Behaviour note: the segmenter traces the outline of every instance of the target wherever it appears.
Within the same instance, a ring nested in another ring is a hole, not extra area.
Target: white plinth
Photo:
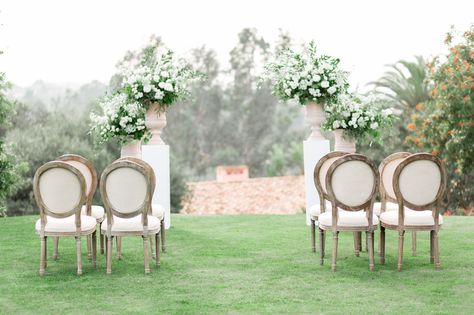
[[[315,166],[321,157],[330,152],[330,140],[308,140],[304,142],[304,169],[305,183],[306,205],[306,222],[309,226],[310,222],[310,208],[314,205],[319,205],[319,196],[316,189],[314,182],[314,170]]]
[[[165,228],[169,230],[170,224],[170,168],[169,145],[142,145],[142,159],[151,165],[155,173],[156,179],[156,186],[153,198],[153,204],[160,204],[164,207],[165,213]]]

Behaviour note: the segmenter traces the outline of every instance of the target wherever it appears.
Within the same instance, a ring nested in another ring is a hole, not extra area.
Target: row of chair
[[[440,268],[438,240],[438,233],[444,221],[439,212],[446,187],[446,173],[444,165],[440,159],[433,155],[425,153],[412,154],[405,152],[394,153],[385,159],[377,169],[373,161],[362,155],[336,151],[323,156],[316,165],[314,171],[314,180],[321,203],[310,208],[312,250],[316,253],[316,225],[320,229],[320,263],[324,264],[325,250],[325,231],[333,231],[333,241],[332,270],[336,271],[337,248],[339,231],[354,231],[354,245],[356,257],[361,249],[361,233],[365,231],[369,256],[369,269],[374,271],[374,232],[380,225],[379,255],[381,264],[385,264],[385,229],[397,230],[399,235],[398,258],[398,272],[402,269],[404,238],[405,231],[412,231],[413,239],[413,255],[416,249],[416,231],[430,231],[430,262],[435,262],[436,270]],[[380,192],[380,202],[374,202],[378,192]],[[328,207],[332,211],[325,211]]]
[[[121,237],[131,235],[141,235],[145,241],[150,240],[152,255],[156,260],[157,267],[160,263],[159,246],[161,240],[161,250],[165,252],[164,208],[160,205],[151,202],[155,186],[155,176],[152,167],[142,160],[130,157],[119,159],[107,167],[102,174],[100,182],[100,191],[105,208],[96,205],[92,205],[93,197],[96,191],[98,182],[96,170],[91,162],[79,155],[63,155],[56,160],[46,163],[37,170],[34,180],[34,193],[40,212],[40,218],[36,223],[36,231],[39,235],[41,243],[40,266],[39,274],[44,275],[47,262],[47,237],[54,237],[54,260],[58,258],[59,237],[76,237],[77,273],[82,275],[81,244],[81,236],[87,236],[88,258],[92,260],[92,265],[96,268],[96,232],[98,223],[100,236],[100,253],[104,254],[104,242],[106,246],[107,258],[107,273],[111,273],[112,239],[116,238],[118,256],[121,260]],[[148,248],[148,242],[144,245],[145,265],[145,272],[149,273]]]

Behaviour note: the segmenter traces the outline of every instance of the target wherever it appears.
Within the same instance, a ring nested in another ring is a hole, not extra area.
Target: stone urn
[[[163,145],[166,143],[161,139],[161,135],[163,128],[167,125],[166,117],[166,113],[159,104],[155,103],[150,105],[147,110],[146,113],[145,123],[146,127],[150,129],[152,134],[151,138],[148,143],[150,145]]]
[[[121,158],[129,156],[130,157],[142,158],[141,149],[141,141],[135,141],[125,144],[123,144],[121,150]]]
[[[355,141],[351,139],[345,139],[343,136],[344,129],[336,129],[335,131],[334,129],[335,141],[335,151],[339,151],[351,153],[355,153],[356,152],[356,148]]]
[[[311,133],[307,140],[325,140],[324,136],[321,133],[321,125],[325,118],[324,106],[322,104],[314,103],[310,103],[305,106],[305,117],[306,121],[310,124],[311,128]]]

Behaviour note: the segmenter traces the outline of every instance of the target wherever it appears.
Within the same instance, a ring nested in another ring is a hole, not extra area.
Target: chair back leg
[[[160,267],[160,238],[163,236],[160,236],[161,230],[159,233],[155,234],[155,251],[156,255],[155,260],[157,268],[158,267]]]
[[[416,256],[416,231],[412,231],[412,256]]]
[[[400,231],[399,233],[398,252],[398,263],[397,270],[400,272],[402,269],[403,253],[404,237],[405,231]]]
[[[311,228],[311,248],[312,252],[316,252],[316,242],[315,231],[316,227],[315,224],[315,220],[311,219],[310,222],[311,220],[310,230]]]
[[[368,247],[369,265],[369,269],[370,271],[374,271],[374,237],[374,232],[372,231],[370,232],[366,232],[366,238],[368,243]]]
[[[45,237],[40,237],[40,260],[39,273],[41,276],[45,274],[45,265],[46,247],[46,241]]]
[[[81,239],[80,235],[78,238],[77,236],[75,237],[76,241],[76,250],[77,268],[77,273],[78,275],[82,275],[82,265],[81,248]]]
[[[149,262],[148,244],[148,237],[144,236],[143,237],[142,236],[143,240],[144,260],[144,268],[145,274],[146,274],[150,273]]]
[[[161,221],[161,226],[160,230],[161,240],[162,251],[165,252],[166,248],[165,235],[165,223],[164,219],[162,220]]]
[[[59,241],[59,237],[55,237],[53,238],[54,240],[54,247],[53,260],[57,260],[58,258],[58,251]]]
[[[332,268],[331,268],[334,273],[336,270],[337,253],[338,247],[338,236],[339,232],[337,231],[338,232],[333,232],[333,246],[332,263]]]

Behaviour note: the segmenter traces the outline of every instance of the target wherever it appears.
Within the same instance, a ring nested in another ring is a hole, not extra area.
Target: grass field
[[[61,240],[59,261],[52,261],[52,240],[48,241],[48,266],[44,277],[38,276],[39,256],[39,240],[34,231],[35,216],[0,218],[0,314],[7,314],[144,314],[171,313],[175,314],[270,313],[378,314],[382,313],[457,314],[474,312],[474,217],[448,217],[440,234],[441,271],[437,273],[429,262],[429,250],[428,233],[418,233],[418,256],[412,257],[410,253],[411,237],[407,236],[404,264],[404,269],[400,274],[396,270],[397,235],[392,231],[387,231],[387,264],[380,266],[376,257],[376,272],[368,271],[367,253],[354,257],[352,233],[341,233],[339,245],[338,272],[330,272],[331,242],[327,243],[328,253],[325,265],[319,266],[318,256],[310,252],[309,230],[302,215],[290,216],[197,216],[174,215],[172,219],[173,226],[168,233],[168,251],[162,255],[161,269],[151,265],[152,273],[146,276],[143,271],[142,241],[138,238],[124,238],[123,243],[123,260],[113,259],[113,275],[105,275],[105,256],[98,256],[98,269],[93,269],[84,254],[83,276],[76,276],[74,243],[72,238]]]

